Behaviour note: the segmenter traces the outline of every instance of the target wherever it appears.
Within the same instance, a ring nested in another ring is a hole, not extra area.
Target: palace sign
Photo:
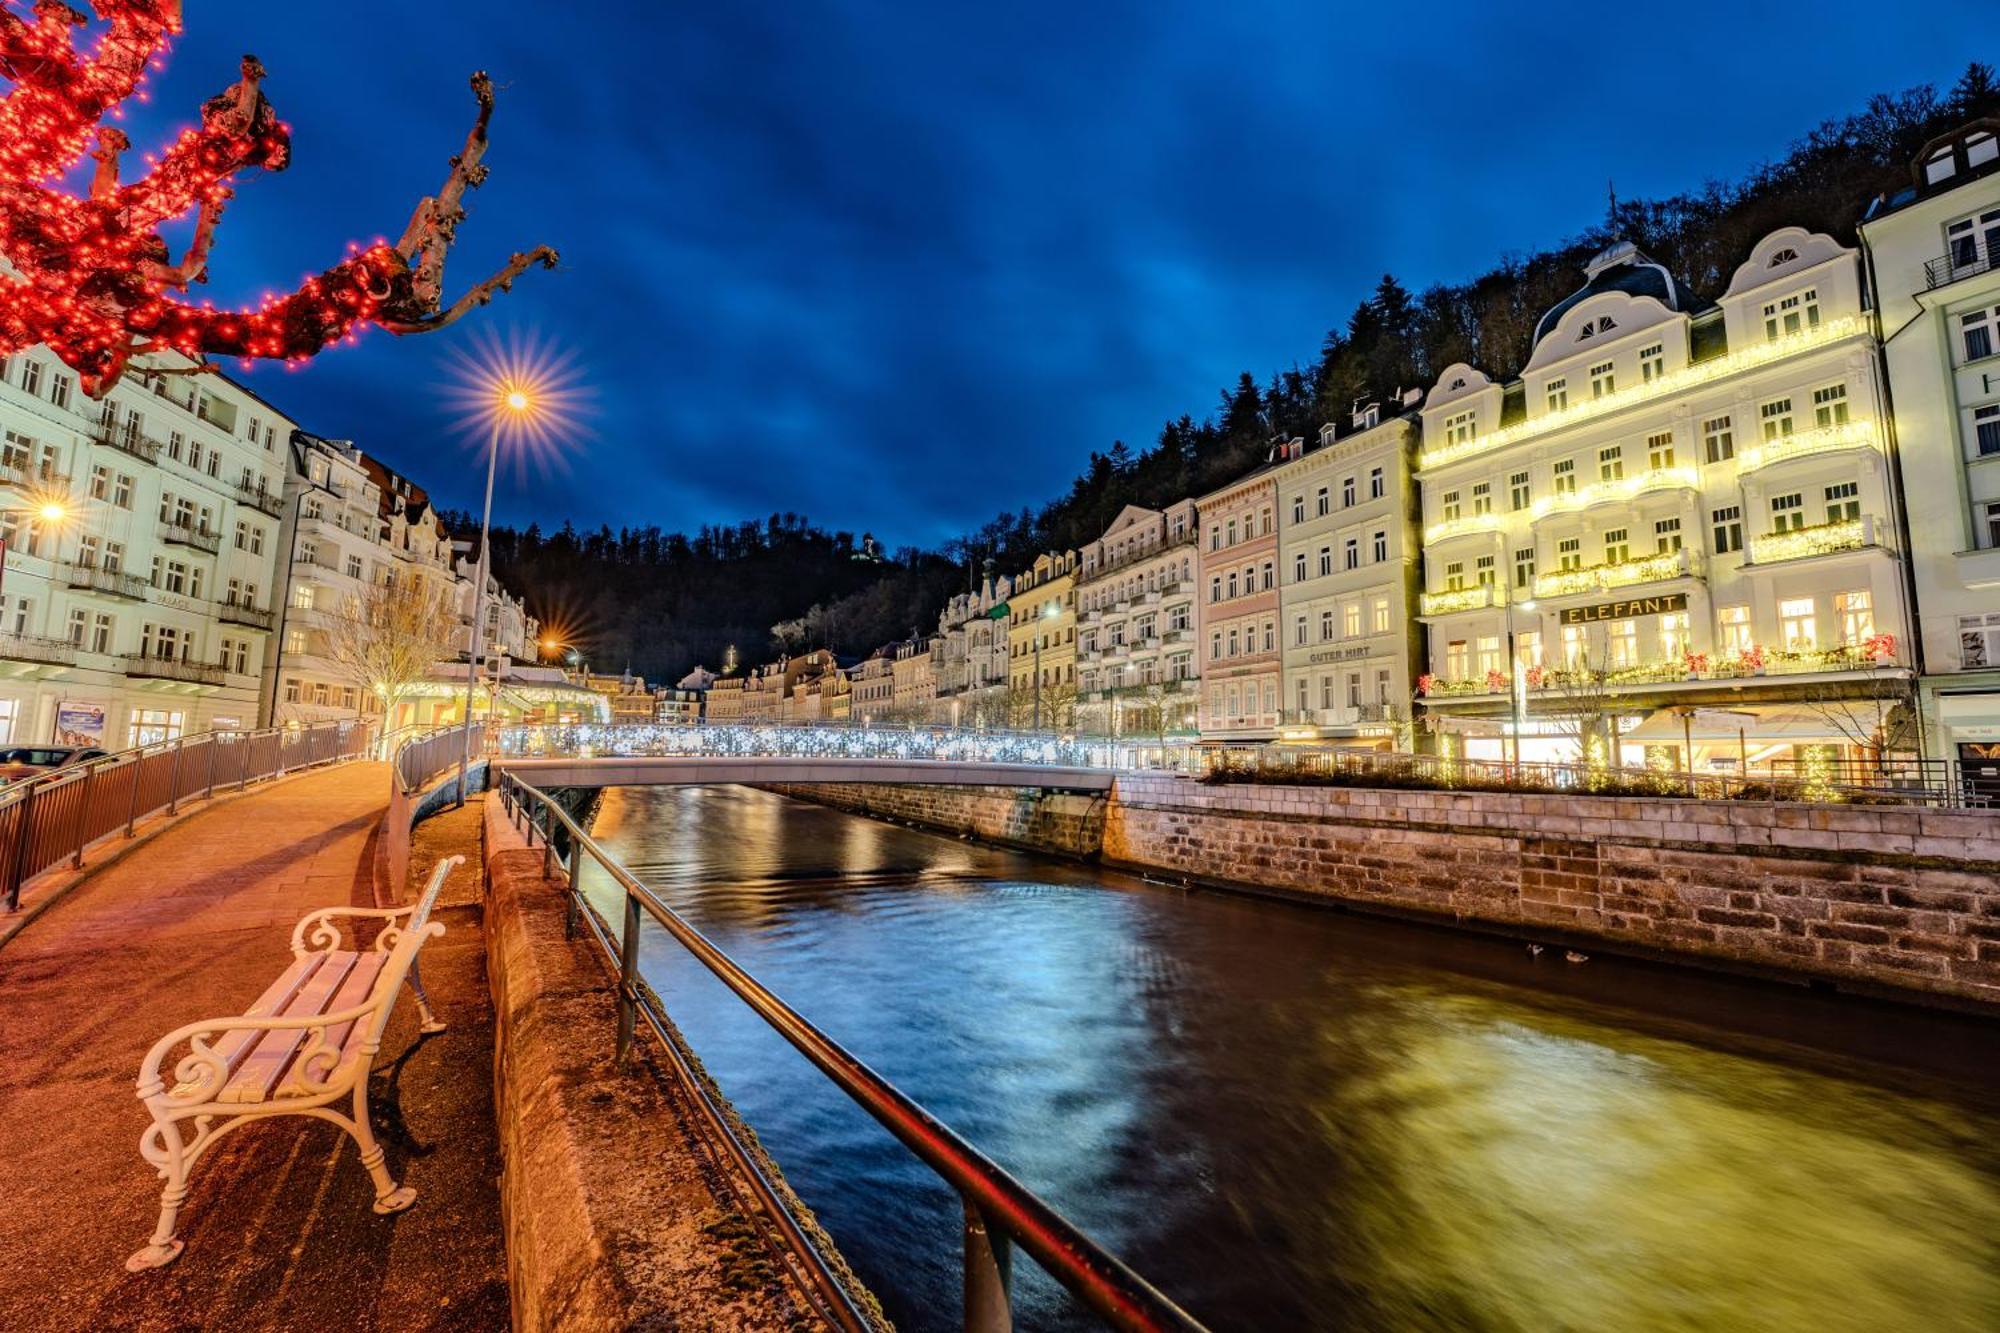
[[[1563,609],[1560,613],[1560,623],[1566,625],[1585,624],[1682,611],[1687,609],[1687,594],[1683,592],[1631,599]]]

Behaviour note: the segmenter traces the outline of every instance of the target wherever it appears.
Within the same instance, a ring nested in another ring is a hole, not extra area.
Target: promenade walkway
[[[147,1119],[133,1092],[139,1061],[159,1035],[188,1020],[241,1011],[287,963],[290,925],[314,906],[369,902],[372,845],[390,786],[386,764],[355,763],[286,780],[197,813],[88,880],[0,950],[0,1311],[0,1329],[504,1329],[509,1323],[491,1095],[493,1027],[477,905],[440,910],[447,934],[425,946],[425,982],[450,1031],[419,1043],[407,1000],[389,1023],[370,1099],[392,1171],[420,1192],[414,1209],[386,1219],[371,1212],[372,1190],[351,1143],[331,1125],[291,1117],[249,1126],[225,1141],[198,1167],[181,1227],[187,1250],[169,1269],[132,1276],[122,1266],[155,1220],[159,1180],[136,1151]],[[468,903],[477,851],[446,902]]]

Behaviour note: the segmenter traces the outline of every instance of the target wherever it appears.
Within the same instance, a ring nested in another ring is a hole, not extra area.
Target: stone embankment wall
[[[767,789],[856,813],[900,820],[943,831],[968,834],[995,843],[1029,850],[1085,858],[1096,857],[1101,842],[1106,808],[1106,797],[1012,788],[851,784],[769,784]]]
[[[852,809],[1068,855],[1099,855],[1106,864],[1213,885],[1273,889],[1374,910],[1506,931],[1535,938],[1830,981],[1849,988],[2000,1006],[2000,813],[1872,807],[1203,784],[1172,776],[1122,776],[1109,802],[978,789],[792,788],[791,793]],[[1060,801],[1089,804],[1091,817],[1074,825],[1060,818]]]

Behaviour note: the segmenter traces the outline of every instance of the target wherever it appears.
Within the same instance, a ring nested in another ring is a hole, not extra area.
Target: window
[[[1834,613],[1839,627],[1840,643],[1858,646],[1875,634],[1875,625],[1872,612],[1872,593],[1867,590],[1855,590],[1836,594],[1834,601]]]
[[[1348,570],[1353,570],[1359,567],[1359,543],[1357,538],[1346,538],[1343,544],[1343,569]]]
[[[1211,641],[1211,660],[1219,660],[1222,653],[1222,636],[1220,631],[1212,632]]]
[[[1491,483],[1481,482],[1473,485],[1471,489],[1472,512],[1475,516],[1490,515],[1492,511]]]
[[[1441,493],[1441,520],[1447,523],[1458,521],[1462,515],[1461,493],[1455,489]]]
[[[1532,499],[1532,490],[1529,472],[1524,471],[1511,474],[1509,480],[1510,510],[1518,511],[1528,508]]]
[[[115,479],[113,488],[112,503],[117,507],[128,510],[132,509],[132,499],[134,480],[129,474],[118,474]]]
[[[1226,523],[1226,536],[1225,545],[1234,546],[1237,542],[1237,521],[1232,518]]]
[[[314,607],[315,601],[315,590],[313,585],[301,583],[294,588],[292,599],[292,604],[295,609],[311,611]]]
[[[1857,482],[1850,481],[1826,487],[1824,492],[1827,506],[1827,520],[1829,524],[1858,520],[1860,516],[1859,487]]]
[[[1386,530],[1378,530],[1372,536],[1372,559],[1378,563],[1388,560],[1388,534]]]
[[[1445,585],[1447,591],[1458,591],[1464,589],[1464,565],[1462,560],[1447,562],[1445,566]]]
[[[1222,594],[1222,585],[1220,577],[1218,576],[1211,579],[1211,603],[1220,602]]]
[[[1762,436],[1765,442],[1773,442],[1792,435],[1794,431],[1792,401],[1787,397],[1762,404],[1759,409]]]
[[[1640,350],[1639,360],[1642,382],[1650,384],[1663,377],[1665,373],[1664,353],[1663,344],[1654,344]]]
[[[1714,509],[1712,513],[1713,537],[1713,548],[1716,554],[1725,554],[1740,551],[1743,545],[1741,514],[1740,506],[1733,505]]]
[[[2000,502],[1988,502],[1983,506],[1984,526],[1984,547],[1989,548],[2000,547]]]
[[[1610,446],[1599,449],[1599,481],[1606,482],[1621,480],[1624,475],[1622,456],[1622,446]]]
[[[1322,486],[1317,489],[1315,496],[1315,516],[1326,516],[1330,511],[1330,492],[1328,487]]]
[[[1995,326],[2000,323],[2000,307],[1987,307],[1961,315],[1960,320],[1965,362],[1979,360],[1993,355],[1995,350]]]
[[[1763,306],[1762,310],[1767,341],[1798,333],[1805,329],[1817,327],[1821,321],[1816,289],[1809,288]]]
[[[1342,501],[1343,507],[1352,507],[1357,501],[1357,478],[1351,476],[1343,479],[1342,484]]]
[[[1335,636],[1335,613],[1330,607],[1321,611],[1319,618],[1319,638],[1322,643],[1332,641]]]
[[[1813,394],[1815,428],[1827,429],[1846,424],[1849,419],[1846,385],[1842,383],[1816,389]]]
[[[90,470],[88,482],[88,494],[91,499],[102,501],[108,500],[110,492],[110,470],[102,465],[93,465]]]
[[[1307,558],[1303,552],[1295,553],[1293,577],[1295,583],[1303,582],[1307,577]]]
[[[1983,458],[2000,454],[2000,403],[1975,409],[1973,415],[1975,441],[1978,455]]]
[[[1573,571],[1581,568],[1581,539],[1573,537],[1559,540],[1557,544],[1558,568],[1562,571]]]
[[[1628,530],[1624,528],[1606,529],[1603,535],[1604,551],[1604,561],[1608,564],[1620,564],[1629,560],[1629,549]]]
[[[106,654],[111,652],[114,639],[115,625],[114,617],[107,613],[98,613],[94,616],[89,647],[92,652]]]
[[[1469,656],[1467,640],[1454,640],[1447,644],[1445,656],[1445,677],[1454,680],[1462,680],[1468,677]]]
[[[1305,502],[1303,494],[1294,497],[1292,504],[1293,524],[1302,524],[1305,520]]]
[[[1330,575],[1333,571],[1333,552],[1330,546],[1320,547],[1318,558],[1318,564],[1317,568],[1318,576],[1323,577]]]
[[[116,573],[123,569],[124,543],[107,540],[104,545],[104,553],[103,566],[107,572]]]
[[[21,386],[25,392],[32,394],[39,394],[43,368],[39,362],[30,359],[24,365]]]
[[[1263,590],[1268,591],[1273,589],[1275,585],[1275,561],[1266,560],[1261,567],[1261,586]]]
[[[1615,379],[1613,362],[1603,362],[1589,368],[1589,376],[1593,399],[1599,399],[1615,392]]]
[[[1373,602],[1371,625],[1371,632],[1379,634],[1388,632],[1391,627],[1389,598],[1379,597]]]
[[[1702,430],[1706,462],[1712,464],[1730,460],[1734,455],[1732,422],[1730,416],[1721,416],[1703,421]]]
[[[1588,659],[1588,642],[1586,636],[1586,625],[1563,625],[1561,629],[1563,664],[1574,667]]]
[[[1219,550],[1221,545],[1221,529],[1219,524],[1211,524],[1209,532],[1209,546],[1211,550]]]
[[[1447,446],[1467,444],[1474,439],[1476,432],[1476,411],[1467,410],[1446,418],[1443,424],[1443,431]]]
[[[1294,646],[1305,646],[1308,641],[1308,618],[1302,614],[1295,618]]]
[[[1637,620],[1627,619],[1608,622],[1606,638],[1607,666],[1614,668],[1632,667],[1638,663]]]
[[[70,405],[71,392],[74,383],[73,376],[56,371],[51,378],[50,402],[57,408],[66,408]]]
[[[1983,615],[1965,616],[1959,618],[1960,657],[1962,669],[1977,669],[2000,663],[2000,612]]]
[[[136,708],[132,711],[130,726],[130,744],[135,747],[156,744],[177,739],[183,734],[184,712],[153,708]]]
[[[1503,659],[1499,636],[1481,636],[1476,643],[1475,671],[1481,674],[1501,670]]]
[[[72,645],[80,647],[84,644],[88,625],[88,613],[81,608],[73,608],[68,612],[66,631],[66,641]]]
[[[1803,497],[1801,493],[1789,493],[1772,497],[1770,503],[1772,514],[1772,531],[1778,533],[1798,530],[1804,526]]]
[[[1670,469],[1674,466],[1676,457],[1673,434],[1669,431],[1648,436],[1648,469],[1655,471]]]
[[[1554,463],[1552,468],[1553,488],[1556,495],[1574,495],[1576,491],[1575,459],[1564,459]]]
[[[1735,655],[1749,650],[1753,645],[1751,633],[1750,612],[1747,604],[1717,607],[1718,645],[1721,652],[1728,655]]]
[[[1478,586],[1491,589],[1496,584],[1495,557],[1489,554],[1477,557],[1475,561],[1475,581]]]
[[[1516,549],[1513,555],[1514,579],[1514,587],[1518,589],[1531,589],[1535,575],[1536,563],[1536,552],[1534,547]]]
[[[1374,499],[1382,498],[1386,493],[1385,469],[1378,466],[1371,469],[1369,475],[1369,498]]]
[[[1683,547],[1680,517],[1671,517],[1656,521],[1654,525],[1656,536],[1656,553],[1662,554],[1680,551]]]
[[[1690,650],[1689,615],[1686,611],[1662,613],[1658,618],[1658,632],[1662,657],[1671,662],[1683,659]]]
[[[84,568],[93,568],[98,565],[100,556],[100,539],[94,534],[85,533],[78,538],[78,548],[75,563]]]
[[[1547,411],[1551,413],[1561,412],[1568,407],[1568,391],[1565,377],[1558,377],[1548,381],[1545,387]]]
[[[1524,669],[1542,665],[1541,631],[1537,630],[1527,630],[1516,634],[1515,639],[1516,662]]]
[[[345,561],[345,572],[347,576],[358,580],[363,577],[363,561],[359,555],[349,554]]]
[[[1780,639],[1782,646],[1789,651],[1805,651],[1816,647],[1816,632],[1814,616],[1814,599],[1809,597],[1781,600],[1779,605]]]

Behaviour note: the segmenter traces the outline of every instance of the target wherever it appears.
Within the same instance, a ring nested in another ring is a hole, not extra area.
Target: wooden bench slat
[[[318,1012],[336,1012],[360,1006],[368,999],[387,958],[387,954],[360,954],[334,998]],[[339,1049],[340,1055],[333,1065],[316,1071],[318,1080],[324,1082],[329,1071],[345,1062],[351,1052],[350,1033],[356,1043],[365,1033],[367,1025],[349,1021],[330,1026],[325,1033],[325,1042]],[[286,1074],[279,1086],[280,1095],[302,1094],[305,1090],[299,1075],[298,1062],[295,1057],[289,1064]]]
[[[294,998],[327,956],[323,954],[309,954],[296,959],[243,1014],[249,1017],[263,1017],[280,1013]],[[226,1074],[233,1074],[238,1064],[263,1034],[257,1030],[239,1029],[227,1033],[210,1047],[223,1060]],[[192,1084],[182,1083],[175,1086],[170,1095],[177,1098],[189,1095],[195,1090]]]
[[[305,1034],[302,1028],[269,1029],[223,1088],[220,1100],[226,1102],[258,1102],[267,1098]],[[328,1011],[327,1004],[358,957],[351,951],[329,951],[311,978],[281,1013],[286,1016],[313,1016]]]

